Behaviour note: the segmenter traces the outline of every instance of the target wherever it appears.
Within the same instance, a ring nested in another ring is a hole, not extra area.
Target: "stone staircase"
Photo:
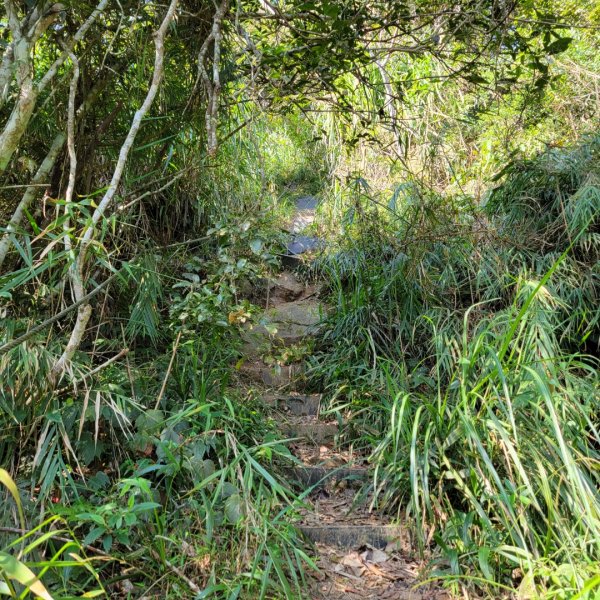
[[[412,557],[407,534],[401,527],[369,510],[370,494],[361,492],[369,476],[365,458],[339,446],[340,422],[322,414],[321,394],[307,394],[304,390],[304,379],[301,359],[282,365],[266,364],[264,357],[304,344],[307,348],[328,309],[319,300],[319,286],[302,283],[293,271],[287,270],[266,283],[264,312],[258,326],[245,332],[244,361],[240,371],[260,390],[263,399],[277,416],[282,437],[290,440],[289,445],[296,462],[285,471],[289,486],[305,496],[305,507],[300,512],[300,521],[295,524],[315,549],[315,560],[321,571],[312,579],[307,595],[312,599],[421,599],[446,597],[437,590],[413,590],[421,564]],[[290,238],[282,264],[290,269],[301,263],[300,255],[307,251],[314,251],[324,246],[320,240],[304,233],[312,222],[317,202],[312,196],[297,200],[295,217],[288,227]]]
[[[306,494],[306,508],[301,510],[301,520],[296,524],[307,540],[314,545],[316,560],[322,569],[320,575],[312,583],[310,598],[356,599],[361,598],[438,598],[433,592],[412,591],[419,566],[410,555],[407,533],[399,526],[369,510],[369,495],[360,493],[361,485],[369,480],[365,458],[339,446],[340,424],[321,412],[321,394],[305,393],[301,361],[280,367],[265,363],[262,358],[269,349],[283,350],[297,344],[306,343],[316,332],[327,309],[320,304],[318,287],[303,285],[292,272],[286,271],[268,285],[268,304],[259,325],[245,334],[245,352],[247,360],[241,367],[242,372],[262,394],[264,402],[270,406],[279,421],[282,438],[287,438],[296,463],[285,471],[290,487]]]

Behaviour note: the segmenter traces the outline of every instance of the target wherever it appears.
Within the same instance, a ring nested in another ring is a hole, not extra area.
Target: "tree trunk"
[[[9,94],[11,79],[12,81],[12,68],[14,60],[14,50],[12,42],[5,49],[0,67],[0,108],[2,108],[6,102]]]
[[[102,0],[69,42],[66,49],[54,62],[39,82],[34,84],[31,54],[35,43],[60,14],[64,7],[59,4],[54,4],[47,8],[49,3],[45,3],[46,10],[36,9],[20,24],[16,19],[16,10],[11,0],[7,0],[6,4],[13,41],[13,54],[12,63],[17,66],[16,85],[20,91],[11,114],[0,135],[0,173],[5,171],[21,139],[27,128],[40,94],[55,76],[60,66],[64,63],[72,49],[83,37],[102,10],[106,7],[108,0]],[[35,15],[39,15],[36,21]]]
[[[168,10],[158,30],[155,34],[155,58],[153,78],[142,106],[136,111],[129,131],[120,151],[116,166],[110,183],[102,199],[93,214],[90,223],[83,231],[76,260],[70,270],[70,275],[76,302],[85,294],[85,285],[84,272],[87,253],[99,222],[112,202],[123,174],[128,157],[142,122],[149,110],[159,89],[164,73],[164,41],[168,27],[175,15],[178,0],[171,0]],[[68,343],[63,353],[52,369],[52,378],[54,382],[62,374],[82,342],[93,309],[88,302],[79,307],[76,320]]]

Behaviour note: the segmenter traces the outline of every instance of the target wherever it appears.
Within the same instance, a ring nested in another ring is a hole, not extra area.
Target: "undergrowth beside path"
[[[312,358],[312,377],[327,387],[330,412],[348,415],[347,443],[371,449],[373,505],[410,518],[419,546],[437,554],[432,575],[463,590],[483,589],[490,598],[515,593],[518,597],[593,598],[600,583],[598,567],[600,530],[597,417],[600,383],[598,376],[600,301],[599,240],[600,190],[597,186],[597,138],[591,137],[573,149],[552,151],[507,169],[505,182],[490,192],[487,205],[453,214],[451,203],[413,188],[413,200],[392,211],[380,209],[383,203],[362,195],[362,209],[348,229],[355,236],[318,265],[330,282],[330,300],[336,304],[321,340],[320,353]]]

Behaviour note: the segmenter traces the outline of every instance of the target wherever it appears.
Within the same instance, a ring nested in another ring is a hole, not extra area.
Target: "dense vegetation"
[[[600,589],[599,408],[600,394],[600,174],[598,10],[593,2],[522,1],[224,0],[56,2],[5,0],[1,16],[0,115],[0,485],[0,594],[64,598],[89,593],[114,597],[301,598],[313,558],[293,525],[300,499],[283,477],[291,455],[262,399],[240,379],[241,329],[261,315],[256,302],[265,278],[279,269],[285,238],[281,230],[295,197],[313,193],[323,199],[315,229],[328,245],[305,270],[304,277],[324,280],[329,316],[307,358],[309,384],[326,390],[327,412],[346,418],[343,443],[369,456],[372,506],[409,524],[417,551],[430,562],[427,574],[458,594],[489,597],[594,598]]]

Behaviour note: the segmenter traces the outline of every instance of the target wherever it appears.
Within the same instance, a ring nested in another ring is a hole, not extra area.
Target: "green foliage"
[[[333,309],[320,343],[321,351],[312,361],[312,377],[328,388],[329,411],[344,412],[350,423],[345,440],[371,452],[373,505],[411,517],[422,551],[438,549],[434,572],[446,581],[483,586],[491,596],[503,589],[518,587],[522,595],[593,598],[599,582],[597,569],[600,504],[596,463],[598,459],[597,403],[599,386],[597,345],[599,330],[597,304],[600,291],[596,245],[599,194],[595,176],[597,138],[590,138],[572,149],[550,151],[534,160],[509,167],[483,210],[460,198],[454,202],[405,184],[388,203],[361,184],[362,191],[349,197],[345,226],[353,241],[325,258],[318,267],[328,278]],[[580,353],[586,349],[596,352],[596,358]]]
[[[134,559],[136,547],[150,547],[155,556],[151,568],[160,571],[164,565],[180,563],[188,554],[180,549],[198,547],[196,556],[205,566],[196,574],[208,597],[217,597],[225,590],[231,593],[254,589],[256,580],[260,581],[261,597],[275,592],[286,598],[297,598],[299,581],[290,583],[310,562],[284,516],[294,497],[273,471],[275,457],[289,458],[289,450],[276,439],[255,405],[225,397],[213,402],[210,384],[198,389],[191,387],[187,392],[200,392],[199,396],[176,402],[168,413],[158,410],[142,412],[135,423],[139,433],[133,441],[134,455],[122,465],[130,475],[110,485],[108,477],[99,472],[81,492],[81,498],[68,509],[58,509],[74,526],[82,529],[86,543],[99,543],[114,555]],[[189,370],[197,368],[195,359],[180,362],[173,368],[175,381],[197,376]],[[181,582],[175,580],[172,584],[184,594]]]
[[[559,270],[549,292],[555,299],[557,312],[564,318],[555,324],[562,340],[576,347],[590,337],[596,339],[600,316],[594,307],[598,303],[600,247],[599,227],[600,203],[600,181],[597,168],[598,137],[589,137],[572,150],[550,150],[536,160],[507,166],[506,182],[491,192],[487,207],[488,214],[497,218],[499,233],[515,244],[520,239],[521,254],[537,277],[550,267],[560,253],[572,245],[572,253],[558,266]]]
[[[2,391],[4,431],[0,445],[6,458],[19,441],[20,428],[36,427],[36,445],[23,447],[30,459],[28,472],[34,497],[26,510],[35,511],[35,503],[53,502],[55,513],[65,519],[90,546],[135,562],[139,547],[152,548],[151,565],[144,564],[144,573],[173,575],[171,567],[197,548],[199,565],[194,577],[205,586],[206,597],[258,591],[261,596],[297,597],[303,570],[312,564],[285,515],[296,499],[276,474],[275,462],[289,459],[289,451],[279,443],[260,406],[227,390],[237,352],[238,329],[255,311],[244,297],[252,290],[251,282],[272,269],[281,241],[271,219],[256,213],[241,220],[231,215],[206,233],[201,252],[171,254],[171,273],[164,272],[170,254],[146,253],[124,265],[126,286],[113,288],[119,295],[115,309],[130,318],[121,332],[133,346],[128,364],[112,363],[91,374],[99,359],[88,360],[84,353],[76,355],[72,368],[82,389],[68,385],[52,389],[50,373],[60,349],[60,344],[42,345],[36,335],[0,357],[8,385]],[[109,336],[119,329],[107,322],[94,342],[95,354],[109,354],[116,344]],[[13,338],[20,321],[6,322],[5,339]],[[99,569],[101,578],[110,579],[113,567],[109,564]],[[171,584],[186,594],[185,582],[175,575]],[[154,341],[154,353],[144,348],[145,340]],[[145,587],[148,580],[134,578],[134,586]],[[181,546],[191,549],[182,555]]]
[[[121,480],[117,485],[116,502],[110,502],[90,509],[90,512],[79,512],[75,515],[78,525],[90,524],[90,529],[83,540],[84,544],[92,544],[97,541],[101,542],[104,552],[110,552],[114,541],[129,547],[131,543],[131,533],[151,515],[154,511],[162,506],[158,503],[147,499],[152,497],[150,487],[150,482],[142,477]],[[76,505],[76,509],[82,508]]]
[[[281,366],[301,362],[313,354],[314,346],[314,340],[308,338],[300,342],[280,348],[275,345],[270,346],[263,355],[262,359],[265,364]]]
[[[599,549],[588,541],[595,538],[598,525],[597,477],[587,466],[597,461],[594,392],[595,366],[556,352],[544,359],[545,341],[539,338],[539,314],[535,309],[524,313],[517,339],[511,339],[510,321],[516,318],[518,305],[514,310],[479,322],[473,332],[469,326],[470,314],[466,314],[464,340],[456,357],[451,358],[455,373],[449,382],[440,383],[437,395],[388,389],[394,400],[389,408],[389,425],[384,437],[373,452],[375,490],[384,504],[396,506],[404,497],[408,513],[415,517],[423,545],[426,533],[432,535],[444,554],[439,572],[459,577],[480,570],[484,579],[510,584],[515,567],[532,576],[542,591],[547,584],[538,571],[540,559],[551,559],[557,564],[589,564]],[[584,576],[572,584],[580,590],[586,580]],[[508,344],[510,351],[502,357],[502,349]],[[438,356],[440,363],[448,357]]]
[[[68,573],[74,569],[84,569],[92,575],[91,580],[98,579],[90,560],[78,555],[83,549],[81,545],[73,539],[61,537],[69,533],[68,529],[58,529],[64,524],[55,517],[51,517],[30,530],[26,528],[25,516],[18,489],[14,481],[4,469],[0,469],[0,482],[11,495],[19,513],[18,528],[15,532],[20,532],[14,539],[0,550],[0,595],[16,598],[34,597],[50,600],[67,597],[64,593],[60,596],[50,593],[47,588],[48,582],[63,581],[63,592],[68,592],[75,582],[69,582],[72,578]],[[104,591],[100,585],[100,589],[85,591],[86,597],[104,596]],[[39,569],[38,573],[31,569]]]
[[[137,265],[129,267],[137,284],[135,293],[130,311],[130,315],[126,330],[127,335],[132,338],[149,338],[155,345],[159,339],[160,333],[160,311],[164,296],[163,285],[160,276],[160,257],[149,254],[144,254]]]
[[[215,255],[206,261],[194,256],[189,263],[184,266],[183,280],[172,286],[176,291],[173,298],[171,314],[178,319],[191,331],[203,324],[225,328],[238,323],[243,323],[250,315],[248,302],[240,299],[238,287],[245,284],[248,290],[251,281],[255,281],[268,272],[268,268],[277,264],[274,252],[277,248],[277,238],[268,227],[263,215],[257,214],[241,221],[230,215],[230,222],[220,222],[207,231],[207,237],[214,242]]]
[[[289,456],[260,403],[248,399],[234,377],[242,326],[257,314],[251,300],[263,277],[276,268],[284,237],[279,233],[297,194],[329,195],[316,230],[339,236],[339,244],[316,268],[328,280],[333,312],[312,364],[314,382],[325,385],[331,410],[352,417],[344,438],[372,455],[375,503],[389,511],[409,510],[424,551],[435,540],[439,573],[455,582],[474,572],[491,594],[518,586],[520,595],[591,596],[597,588],[597,363],[584,352],[598,354],[600,278],[598,137],[592,135],[566,150],[567,141],[597,127],[597,11],[591,2],[464,3],[363,0],[333,1],[239,2],[225,15],[220,66],[214,39],[201,66],[197,61],[213,25],[213,5],[182,0],[166,39],[165,70],[158,99],[142,123],[111,208],[97,224],[83,274],[88,291],[118,273],[95,297],[84,341],[60,380],[52,370],[69,338],[76,310],[47,322],[75,299],[69,278],[80,239],[112,177],[119,151],[152,75],[154,31],[165,7],[126,0],[109,4],[74,50],[79,58],[74,145],[78,158],[73,203],[65,204],[69,157],[59,159],[11,236],[0,285],[0,462],[16,472],[26,516],[51,510],[59,514],[8,545],[0,560],[6,590],[18,598],[28,568],[39,574],[54,597],[98,587],[87,560],[67,556],[82,546],[57,540],[67,522],[91,547],[128,563],[127,578],[111,595],[153,591],[183,597],[191,593],[183,573],[202,586],[202,597],[301,597],[305,570],[312,567],[288,515],[297,500],[276,473]],[[66,131],[66,100],[74,64],[69,59],[42,93],[10,166],[2,175],[0,234],[56,134]],[[66,0],[66,9],[31,50],[33,78],[39,82],[93,7]],[[210,90],[198,66],[220,74],[217,122],[219,153],[208,156],[205,147]],[[1,121],[6,124],[21,93],[12,69],[0,101]],[[270,351],[266,361],[282,365],[314,354],[311,344]],[[99,569],[103,582],[123,579],[121,563],[106,561]],[[0,41],[7,60],[13,35],[3,12]],[[40,3],[9,3],[25,21]],[[41,324],[42,328],[13,348],[5,345]],[[528,158],[546,146],[554,149],[533,160]],[[494,172],[494,191],[484,193]]]

